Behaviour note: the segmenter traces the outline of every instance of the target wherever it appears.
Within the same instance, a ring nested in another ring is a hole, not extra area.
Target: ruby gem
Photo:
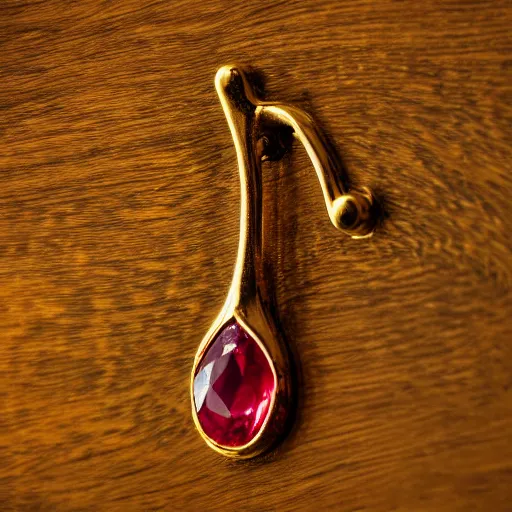
[[[209,347],[198,367],[194,380],[194,401],[198,419],[205,434],[219,445],[231,447],[243,446],[251,441],[260,430],[268,414],[271,401],[276,387],[275,378],[268,359],[256,341],[235,321],[223,328]]]

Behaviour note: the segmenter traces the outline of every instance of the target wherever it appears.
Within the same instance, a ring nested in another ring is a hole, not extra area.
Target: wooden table
[[[506,511],[512,506],[512,169],[511,130],[512,122],[512,4],[503,0],[458,2],[294,0],[286,2],[236,1],[2,1],[0,10],[0,509],[21,511],[132,510],[295,510]],[[280,322],[300,365],[302,382],[298,416],[294,429],[277,451],[248,463],[226,460],[206,447],[192,426],[188,382],[195,349],[223,302],[232,273],[238,238],[239,190],[234,147],[212,83],[217,67],[234,61],[252,64],[265,73],[268,97],[296,104],[315,115],[338,149],[353,183],[373,187],[385,210],[380,227],[370,240],[350,240],[331,227],[311,163],[298,145],[285,161],[263,167],[271,265]]]

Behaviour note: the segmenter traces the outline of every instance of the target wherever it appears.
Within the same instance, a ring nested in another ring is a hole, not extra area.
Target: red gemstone
[[[237,323],[233,322],[227,325],[217,336],[199,364],[194,380],[194,400],[198,419],[205,434],[220,445],[229,447],[242,446],[248,443],[257,435],[268,414],[270,405],[275,389],[275,379],[269,361],[256,341]]]

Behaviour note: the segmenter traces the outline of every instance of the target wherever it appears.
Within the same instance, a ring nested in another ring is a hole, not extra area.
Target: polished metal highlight
[[[190,388],[193,419],[200,434],[210,447],[226,456],[238,458],[247,458],[255,456],[271,448],[283,433],[286,423],[285,419],[292,407],[293,395],[289,355],[280,333],[276,328],[270,310],[268,312],[262,249],[262,161],[269,156],[270,147],[262,143],[268,133],[278,134],[283,129],[290,131],[303,144],[317,174],[331,222],[338,229],[355,238],[369,236],[373,231],[375,223],[372,215],[374,200],[369,190],[349,191],[342,185],[340,169],[324,138],[310,116],[296,107],[260,101],[256,96],[254,88],[249,81],[249,70],[236,66],[224,66],[216,73],[215,86],[231,132],[237,155],[241,187],[241,207],[239,247],[233,279],[226,301],[220,313],[203,339],[196,354],[191,376]],[[257,342],[269,361],[276,381],[276,390],[270,406],[268,415],[259,432],[247,445],[236,447],[221,446],[205,434],[197,417],[194,401],[194,379],[196,370],[208,348],[225,325],[235,319]]]

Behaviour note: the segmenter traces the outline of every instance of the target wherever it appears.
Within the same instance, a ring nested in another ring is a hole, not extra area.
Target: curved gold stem
[[[261,259],[262,190],[261,185],[261,157],[258,157],[256,148],[257,144],[256,134],[257,118],[255,100],[252,96],[252,92],[244,76],[237,68],[227,66],[220,69],[217,73],[215,81],[216,89],[222,106],[227,119],[236,150],[239,170],[241,197],[240,232],[237,260],[230,290],[227,301],[227,305],[236,307],[244,304],[249,300],[254,299],[258,292],[258,279],[261,275],[260,269]]]

